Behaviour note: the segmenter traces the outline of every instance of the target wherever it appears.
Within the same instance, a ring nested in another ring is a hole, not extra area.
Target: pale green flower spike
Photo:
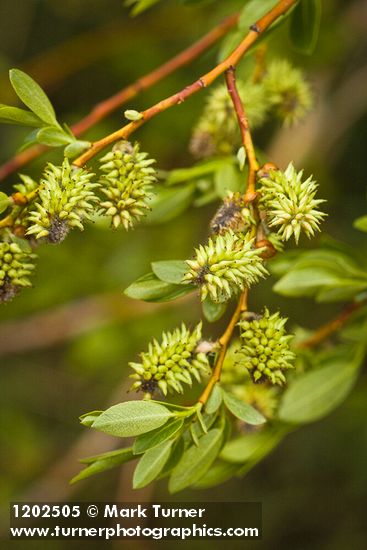
[[[91,181],[94,175],[86,170],[71,166],[69,160],[65,158],[61,167],[48,163],[40,183],[40,191],[37,199],[33,204],[28,218],[30,225],[26,235],[33,235],[38,239],[46,237],[48,242],[56,244],[64,240],[70,229],[76,227],[83,230],[83,220],[88,220],[98,199],[94,191],[100,185]]]
[[[14,205],[12,214],[14,221],[14,226],[22,226],[24,232],[28,228],[29,224],[28,215],[29,217],[29,212],[33,207],[33,203],[28,203],[30,204],[18,206]],[[28,195],[35,191],[38,187],[38,182],[37,182],[27,175],[23,174],[19,174],[20,182],[14,185],[14,189],[19,192],[23,195]]]
[[[261,193],[260,205],[267,213],[269,226],[275,228],[283,241],[288,241],[293,234],[297,244],[302,231],[310,238],[319,230],[319,226],[326,214],[318,210],[319,205],[326,200],[314,198],[318,187],[315,181],[312,180],[312,176],[302,182],[303,171],[297,172],[291,162],[285,172],[278,170],[269,170],[269,172],[261,176],[259,180]]]
[[[226,85],[220,85],[212,90],[209,95],[206,105],[193,134],[190,144],[190,150],[193,155],[198,158],[203,158],[215,155],[224,155],[231,154],[241,145],[241,139],[235,112]],[[259,126],[264,122],[269,104],[266,99],[266,95],[263,86],[259,84],[237,80],[237,87],[240,95],[246,102],[246,114],[252,129]]]
[[[29,278],[34,268],[34,263],[35,255],[22,249],[16,242],[0,242],[0,302],[6,302],[11,300],[18,292],[23,287],[32,286]]]
[[[148,154],[139,151],[139,143],[133,145],[126,141],[119,143],[106,155],[101,160],[102,164],[100,168],[103,173],[100,179],[102,186],[102,191],[108,199],[100,204],[100,212],[104,215],[111,217],[113,227],[118,228],[121,224],[126,230],[130,228],[146,214],[149,209],[149,201],[153,195],[151,191],[152,186],[156,181],[156,171],[150,166],[156,161],[148,158]]]
[[[209,362],[206,354],[196,351],[197,346],[201,338],[202,323],[199,323],[193,331],[189,331],[184,324],[172,332],[163,333],[161,343],[156,340],[149,344],[148,352],[140,353],[141,363],[132,362],[128,364],[135,372],[129,376],[137,380],[130,389],[139,390],[151,394],[159,388],[165,396],[169,392],[183,393],[183,382],[192,386],[192,376],[200,383],[201,376],[210,374]]]
[[[208,244],[196,249],[196,256],[194,260],[185,260],[190,269],[184,277],[183,282],[197,284],[200,288],[202,301],[208,296],[215,302],[225,302],[245,288],[257,282],[268,273],[263,264],[263,260],[260,256],[264,248],[253,249],[254,239],[246,235],[229,230],[225,233],[209,239]]]
[[[309,84],[304,78],[301,70],[292,66],[287,60],[273,60],[269,65],[262,82],[265,93],[275,112],[278,117],[283,120],[285,125],[289,126],[303,119],[312,107],[312,96]]]
[[[294,367],[293,363],[296,355],[289,349],[289,342],[293,337],[293,335],[287,335],[284,326],[287,320],[286,318],[281,318],[278,312],[270,316],[269,310],[265,308],[265,313],[261,319],[247,320],[246,317],[239,322],[241,333],[241,337],[243,344],[239,351],[240,358],[238,363],[246,368],[249,372],[254,382],[261,382],[268,380],[273,384],[282,385],[287,381],[283,372]]]

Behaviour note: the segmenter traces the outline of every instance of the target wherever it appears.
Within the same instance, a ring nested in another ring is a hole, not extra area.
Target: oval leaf
[[[204,316],[209,322],[215,322],[221,318],[225,312],[227,307],[227,303],[216,303],[212,301],[208,296],[202,303],[202,308]]]
[[[112,406],[105,411],[93,422],[92,427],[105,433],[119,437],[125,437],[136,436],[155,429],[166,423],[169,418],[174,415],[165,407],[152,401],[131,401]]]
[[[339,363],[336,363],[305,374],[296,379],[285,392],[279,410],[279,418],[283,421],[296,424],[312,422],[321,418],[329,413],[339,405],[345,398],[353,387],[358,373],[358,369],[354,363],[343,360]]]
[[[194,285],[176,285],[164,282],[157,278],[154,273],[150,273],[140,278],[126,288],[124,294],[131,298],[151,302],[169,301],[185,295],[195,290]]]
[[[4,105],[0,104],[0,122],[8,124],[15,124],[25,126],[36,127],[38,128],[43,125],[42,120],[33,113],[20,108]]]
[[[217,383],[216,383],[213,389],[205,406],[205,412],[208,414],[212,414],[216,412],[219,408],[222,402],[223,397],[223,393],[221,388],[219,384]]]
[[[147,223],[161,223],[166,222],[176,217],[187,209],[191,205],[195,191],[195,185],[192,184],[181,187],[171,188],[161,188],[150,202],[151,211],[145,219]]]
[[[227,164],[215,173],[214,181],[215,185],[215,189],[217,193],[218,197],[223,198],[227,196],[230,191],[235,192],[243,190],[245,180],[239,171],[235,166]]]
[[[0,193],[0,214],[6,210],[8,208],[12,201],[5,193],[1,192]]]
[[[20,100],[43,121],[53,126],[58,126],[54,109],[50,101],[45,93],[39,85],[28,75],[22,71],[17,69],[11,69],[9,73],[11,83]]]
[[[134,472],[133,481],[133,485],[134,489],[142,488],[148,484],[156,478],[162,470],[166,463],[170,455],[173,441],[172,440],[168,440],[149,450],[142,456]]]
[[[240,465],[222,461],[219,461],[211,467],[195,484],[195,488],[205,489],[210,488],[225,482],[235,476],[240,467]]]
[[[188,270],[188,266],[184,260],[169,260],[167,261],[158,261],[151,264],[154,274],[162,281],[173,284],[181,284],[184,276]]]
[[[125,449],[121,449],[109,452],[93,457],[81,460],[81,462],[88,463],[87,467],[70,480],[71,485],[76,482],[121,465],[135,458],[131,448],[127,448]]]
[[[67,146],[64,151],[66,157],[71,158],[73,158],[80,155],[85,151],[91,147],[91,142],[87,141],[77,140],[78,141],[74,141],[68,145]]]
[[[224,446],[220,455],[220,458],[231,463],[239,464],[258,460],[270,452],[283,438],[286,434],[285,429],[276,428],[260,431],[259,433],[247,434],[231,441]]]
[[[218,454],[221,447],[223,434],[221,429],[215,428],[200,438],[197,446],[192,446],[183,454],[182,458],[172,473],[169,483],[169,492],[174,493],[179,491],[194,483],[204,475],[214,461]]]
[[[97,410],[98,411],[94,411],[87,413],[84,414],[79,417],[81,424],[88,427],[91,427],[96,419],[103,413],[103,411]]]
[[[246,403],[245,403],[233,395],[229,393],[223,391],[224,402],[229,411],[235,416],[241,420],[249,424],[254,425],[258,425],[262,424],[266,422],[266,418],[259,412],[253,407]]]
[[[184,421],[183,419],[176,419],[178,420],[169,421],[163,426],[147,433],[138,436],[134,443],[133,448],[134,454],[141,454],[171,438],[182,428]]]
[[[45,127],[40,129],[37,133],[37,142],[41,143],[50,147],[56,147],[65,145],[69,144],[74,141],[73,138],[62,130],[54,127],[55,126]]]

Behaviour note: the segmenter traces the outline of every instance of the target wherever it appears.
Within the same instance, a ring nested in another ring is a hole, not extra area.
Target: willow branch
[[[235,68],[232,65],[226,72],[226,80],[228,91],[233,103],[241,133],[243,146],[245,150],[249,168],[248,175],[247,188],[245,198],[249,202],[254,199],[255,193],[256,174],[259,169],[259,165],[256,156],[249,125],[244,106],[241,100],[236,84]]]
[[[167,76],[184,66],[189,64],[211,47],[227,34],[230,29],[234,27],[238,20],[238,14],[232,14],[224,20],[199,40],[162,65],[112,96],[96,105],[84,118],[71,127],[74,135],[78,137],[119,108],[124,104],[135,97],[141,92],[151,87]],[[36,145],[16,155],[0,167],[0,180],[2,180],[48,150],[48,147],[41,145]]]
[[[210,71],[177,93],[172,95],[140,113],[141,117],[139,120],[127,124],[118,130],[93,143],[90,149],[83,154],[74,161],[75,166],[83,166],[97,154],[105,148],[115,142],[122,139],[126,139],[135,131],[148,121],[157,115],[176,105],[181,104],[188,98],[204,88],[211,85],[219,76],[223,74],[231,67],[235,67],[243,56],[256,41],[261,34],[268,29],[270,25],[296,4],[298,0],[280,0],[273,8],[253,25],[250,27],[250,31],[233,52],[222,62],[216,66]]]
[[[317,346],[327,339],[330,336],[341,329],[349,320],[353,313],[362,307],[367,302],[363,301],[364,302],[354,302],[347,305],[344,309],[338,316],[333,319],[322,325],[308,338],[297,345],[297,349],[304,349],[313,348]]]
[[[236,308],[225,331],[219,339],[219,343],[221,347],[213,372],[211,377],[207,385],[198,400],[198,402],[204,405],[207,401],[216,383],[220,380],[222,368],[228,347],[231,340],[234,329],[242,313],[247,310],[247,301],[248,293],[247,288],[241,295]]]

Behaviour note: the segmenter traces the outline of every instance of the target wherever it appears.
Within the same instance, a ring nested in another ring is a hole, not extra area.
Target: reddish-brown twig
[[[243,56],[266,29],[281,16],[285,14],[298,0],[280,0],[268,13],[251,26],[250,31],[233,52],[222,62],[217,65],[210,71],[182,90],[177,93],[172,95],[149,108],[141,112],[141,118],[128,124],[116,131],[93,143],[90,149],[88,150],[74,161],[75,166],[83,166],[98,153],[106,147],[118,140],[126,139],[136,130],[149,120],[171,107],[182,103],[188,98],[202,89],[210,85],[222,74],[231,67],[236,66]]]
[[[128,101],[137,96],[140,92],[149,88],[170,74],[193,61],[217,42],[235,25],[238,19],[238,14],[233,14],[225,19],[217,26],[192,45],[156,69],[120,91],[111,97],[99,103],[81,120],[72,126],[73,133],[78,137],[124,104]],[[0,167],[0,181],[5,178],[48,150],[47,146],[37,145],[19,153]]]
[[[362,307],[367,302],[353,302],[347,305],[339,315],[333,319],[322,325],[308,338],[297,345],[298,349],[312,348],[317,346],[320,344],[330,336],[342,328],[349,320],[353,313]]]
[[[236,308],[225,331],[218,341],[221,347],[220,351],[217,358],[213,372],[204,390],[198,400],[198,402],[204,405],[207,401],[216,383],[220,380],[222,368],[228,347],[231,340],[234,329],[240,317],[241,313],[247,309],[247,302],[248,292],[246,289],[241,295]]]
[[[251,202],[255,195],[256,174],[259,168],[258,162],[256,156],[251,134],[244,107],[238,92],[236,85],[235,68],[230,66],[226,73],[226,79],[228,91],[233,103],[241,133],[243,146],[244,147],[249,168],[247,186],[245,198],[247,202]]]

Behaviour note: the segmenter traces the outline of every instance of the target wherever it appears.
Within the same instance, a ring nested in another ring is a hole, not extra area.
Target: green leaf
[[[170,455],[173,441],[172,440],[168,440],[155,447],[148,450],[142,457],[138,463],[133,476],[133,485],[134,489],[142,488],[155,479],[159,474],[165,465]]]
[[[109,452],[92,457],[86,458],[81,460],[82,463],[86,463],[89,465],[84,469],[81,472],[71,479],[70,484],[76,483],[76,482],[113,468],[121,465],[136,458],[132,452],[132,448],[126,448]]]
[[[237,397],[223,390],[223,394],[224,402],[229,411],[235,416],[241,420],[249,424],[254,425],[258,425],[262,424],[266,422],[266,418],[259,412],[253,407],[237,398]]]
[[[276,4],[275,0],[251,0],[246,3],[241,12],[238,26],[241,31],[247,30],[269,11]]]
[[[194,484],[195,488],[202,489],[210,488],[218,485],[230,479],[235,476],[238,471],[240,467],[238,464],[231,463],[223,461],[218,461]]]
[[[202,303],[202,308],[204,317],[210,322],[215,322],[221,318],[225,312],[227,308],[227,303],[216,303],[211,300],[208,296]]]
[[[178,216],[183,212],[191,205],[195,191],[195,184],[190,184],[185,186],[172,189],[173,188],[163,188],[159,189],[150,202],[151,212],[146,216],[145,221],[146,223],[155,224],[163,223],[171,220]]]
[[[135,441],[133,446],[133,450],[134,454],[141,454],[154,447],[173,437],[182,427],[184,423],[184,420],[179,418],[179,419],[169,421],[161,427],[149,432],[143,434],[137,437]]]
[[[321,0],[301,0],[296,6],[291,17],[289,31],[291,40],[294,48],[302,53],[307,54],[313,53],[317,43],[319,33],[321,18]]]
[[[258,461],[271,451],[282,440],[286,433],[285,429],[275,427],[255,433],[246,434],[231,441],[225,445],[221,452],[220,456],[222,459],[231,463],[240,464],[251,462],[255,464]]]
[[[274,290],[283,295],[292,297],[299,296],[315,296],[317,300],[321,302],[343,300],[354,297],[357,293],[367,288],[367,274],[350,255],[335,249],[320,249],[312,251],[303,251],[297,255],[292,254],[286,255],[282,263],[277,262],[275,271],[284,275],[275,285]]]
[[[243,190],[245,182],[245,179],[238,169],[232,165],[225,165],[219,170],[215,174],[214,183],[215,181],[215,187],[217,194],[220,198],[226,197],[230,191],[235,192]]]
[[[18,69],[11,69],[9,73],[11,83],[14,89],[21,101],[43,121],[52,126],[58,126],[54,109],[50,101],[45,93],[42,89],[29,75]]]
[[[180,183],[184,183],[196,179],[200,178],[204,176],[212,174],[216,172],[225,165],[229,164],[233,164],[233,157],[222,157],[224,158],[213,159],[204,161],[194,165],[194,166],[187,168],[183,168],[172,170],[168,175],[166,179],[166,185],[174,185]]]
[[[296,378],[283,395],[278,415],[281,421],[298,424],[312,422],[325,416],[338,406],[350,392],[357,378],[361,357],[358,355],[352,359],[342,358],[330,359],[330,365],[304,374]]]
[[[9,206],[12,202],[11,198],[3,192],[0,192],[0,214],[4,212]]]
[[[175,285],[161,281],[154,273],[150,273],[137,280],[124,290],[124,294],[130,298],[150,302],[161,302],[173,300],[196,290],[195,285]]]
[[[353,226],[357,229],[364,232],[367,232],[367,215],[360,217],[354,221],[354,222]]]
[[[132,11],[132,15],[134,16],[138,15],[144,11],[158,3],[161,0],[127,0],[124,4],[128,6],[136,4]]]
[[[181,459],[185,449],[185,446],[183,438],[177,438],[173,443],[172,449],[169,458],[159,475],[159,479],[168,476],[177,465]]]
[[[96,410],[98,411],[94,411],[87,413],[84,414],[79,417],[81,424],[88,427],[91,427],[96,419],[104,412],[100,410]]]
[[[185,261],[181,260],[170,260],[166,261],[157,261],[152,263],[151,266],[154,273],[160,280],[169,283],[178,285],[182,283],[182,279],[188,270],[188,266]]]
[[[223,432],[221,429],[215,428],[200,438],[198,446],[192,446],[183,454],[182,458],[172,473],[169,483],[169,491],[173,493],[177,492],[196,482],[211,466],[218,454],[222,444]]]
[[[91,142],[87,141],[77,140],[78,141],[74,141],[68,145],[67,146],[64,151],[65,156],[69,158],[73,158],[78,156],[82,154],[84,152],[91,147]]]
[[[15,124],[25,126],[36,127],[38,128],[44,124],[42,120],[37,116],[31,112],[20,108],[0,104],[0,123],[11,124]]]
[[[53,126],[47,126],[49,127],[44,127],[40,129],[37,133],[37,142],[41,143],[50,147],[56,147],[66,145],[72,143],[74,140],[66,133],[63,130]]]
[[[101,414],[93,423],[92,427],[105,433],[119,437],[127,437],[136,436],[155,429],[166,423],[173,415],[167,408],[152,401],[130,401],[112,406]]]
[[[208,414],[212,414],[216,412],[222,404],[223,396],[222,388],[220,387],[219,383],[216,383],[213,388],[208,400],[205,406],[205,412]]]

